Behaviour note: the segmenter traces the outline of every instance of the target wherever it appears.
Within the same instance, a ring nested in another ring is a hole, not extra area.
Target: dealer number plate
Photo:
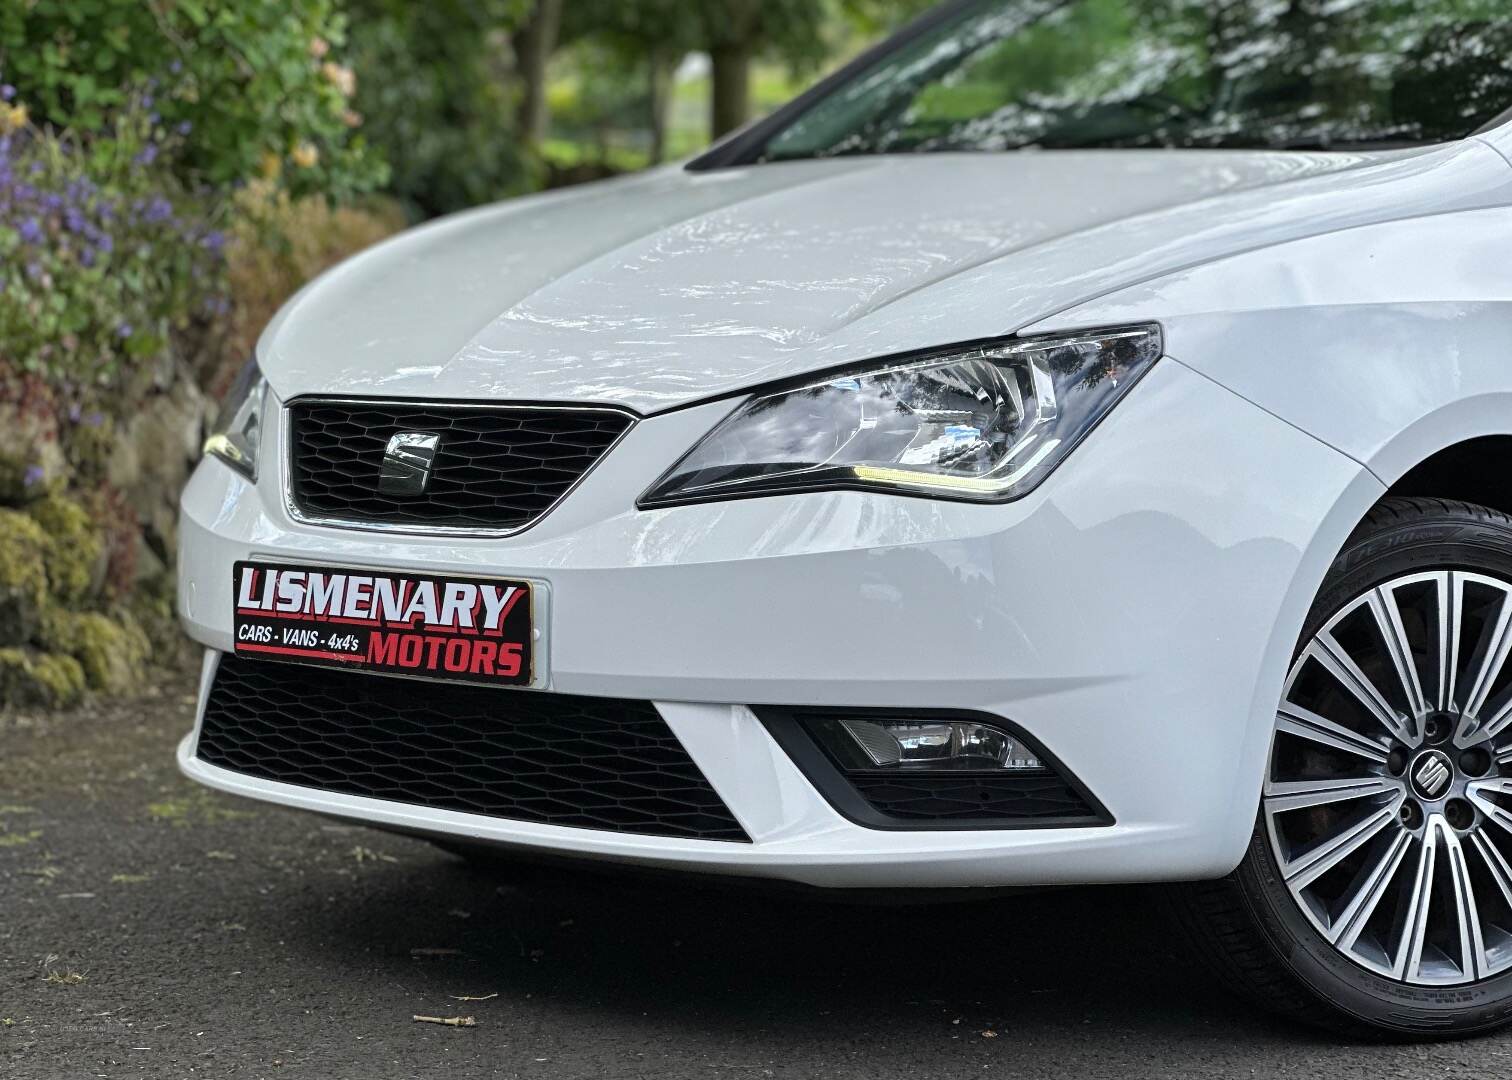
[[[534,677],[534,586],[527,580],[442,576],[393,571],[239,562],[234,565],[235,652],[250,657],[493,685],[530,685]]]

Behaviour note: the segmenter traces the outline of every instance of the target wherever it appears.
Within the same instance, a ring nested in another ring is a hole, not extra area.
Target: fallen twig
[[[481,996],[461,995],[448,995],[455,1000],[461,1002],[470,1002],[490,1000],[499,996],[497,992]]]
[[[415,1014],[412,1019],[416,1022],[429,1023],[445,1026],[460,1027],[471,1027],[476,1026],[476,1021],[472,1016],[458,1017],[438,1017]]]

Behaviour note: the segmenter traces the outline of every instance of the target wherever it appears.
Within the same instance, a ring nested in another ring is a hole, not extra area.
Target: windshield
[[[965,7],[845,80],[765,141],[755,161],[839,155],[1046,148],[1317,148],[1410,145],[1465,137],[1512,104],[1512,15],[1505,0],[985,0]]]

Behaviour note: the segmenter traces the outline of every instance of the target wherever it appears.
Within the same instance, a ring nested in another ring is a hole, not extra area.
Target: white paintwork
[[[1388,486],[1438,449],[1472,437],[1512,432],[1512,261],[1506,257],[1512,238],[1512,205],[1346,229],[1249,252],[1122,290],[1030,327],[1035,332],[1155,317],[1162,321],[1169,353],[1367,466]]]
[[[256,781],[197,763],[189,736],[179,762],[197,780],[241,794],[384,824],[609,858],[839,885],[963,885],[1172,879],[1223,874],[1239,860],[1253,825],[1275,704],[1305,614],[1335,552],[1388,483],[1433,450],[1474,433],[1512,433],[1512,274],[1502,253],[1512,216],[1512,171],[1500,132],[1425,151],[1379,155],[1094,152],[858,159],[691,174],[673,171],[473,212],[403,236],[319,279],[268,327],[260,356],[277,393],[618,402],[648,415],[560,507],[510,539],[448,539],[315,528],[289,519],[280,490],[281,415],[263,442],[262,483],[254,488],[214,460],[200,466],[183,498],[180,610],[189,632],[213,651],[230,647],[230,563],[247,556],[529,577],[550,583],[551,691],[647,698],[656,705],[755,841],[741,845],[612,834],[432,811]],[[1040,489],[1014,504],[987,506],[857,492],[812,493],[637,512],[634,499],[753,388],[766,380],[909,349],[997,334],[1151,320],[1163,323],[1169,353]],[[1108,828],[914,833],[873,831],[846,822],[817,794],[745,708],[760,703],[954,707],[991,711],[1019,722],[1083,780],[1117,818]]]
[[[649,413],[796,373],[944,342],[1011,333],[1024,323],[1140,277],[1240,248],[1256,238],[1295,235],[1334,223],[1377,219],[1418,198],[1422,177],[1445,167],[1468,205],[1500,194],[1509,178],[1497,154],[1480,145],[1404,155],[1112,152],[939,155],[782,164],[705,174],[673,170],[465,214],[403,235],[344,264],[303,291],[265,332],[258,353],[280,396],[326,393],[430,398],[616,402]],[[1296,219],[1273,216],[1279,190],[1288,190],[1300,210]],[[1357,196],[1383,184],[1398,190],[1390,201]]]

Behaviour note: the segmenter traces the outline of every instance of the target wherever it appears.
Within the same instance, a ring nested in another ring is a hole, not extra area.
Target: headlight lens
[[[643,507],[819,488],[870,488],[988,502],[1016,499],[1036,486],[1160,356],[1162,344],[1159,326],[1147,325],[959,347],[853,376],[833,377],[753,398],[712,431],[640,500]]]
[[[267,385],[254,359],[249,361],[237,377],[222,403],[215,432],[208,437],[203,448],[205,453],[219,458],[250,479],[256,481],[258,451],[263,424],[264,407]]]

